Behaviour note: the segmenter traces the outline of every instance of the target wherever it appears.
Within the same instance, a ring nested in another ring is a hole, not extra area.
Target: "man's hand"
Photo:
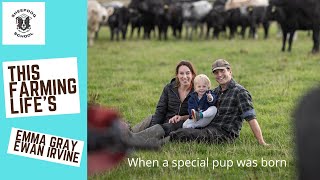
[[[258,143],[261,145],[266,146],[270,146],[270,144],[268,144],[264,141],[259,141]]]
[[[258,123],[256,119],[253,119],[247,122],[249,123],[251,129],[259,144],[265,146],[269,146],[269,144],[265,143],[262,133],[262,132]]]

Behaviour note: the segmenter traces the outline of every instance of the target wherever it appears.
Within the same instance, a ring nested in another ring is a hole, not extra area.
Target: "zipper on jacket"
[[[180,113],[182,103],[180,99],[179,111],[178,109],[178,115],[180,115]]]
[[[178,114],[176,115],[180,115],[180,113],[181,107],[183,102],[181,102],[180,96],[175,93],[175,91],[174,91],[170,88],[171,91],[176,95],[180,102],[179,109],[178,110]],[[187,96],[188,96],[188,95],[187,94]]]

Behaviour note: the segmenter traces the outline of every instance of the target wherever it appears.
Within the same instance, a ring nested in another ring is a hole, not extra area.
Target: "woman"
[[[194,92],[193,85],[193,81],[196,75],[196,72],[193,66],[190,62],[183,60],[177,64],[175,71],[175,78],[172,79],[170,83],[165,86],[162,93],[156,108],[155,114],[147,118],[142,122],[134,127],[131,131],[138,134],[136,135],[141,135],[147,138],[155,137],[159,138],[167,135],[171,132],[181,128],[184,121],[188,119],[188,100],[190,93]]]

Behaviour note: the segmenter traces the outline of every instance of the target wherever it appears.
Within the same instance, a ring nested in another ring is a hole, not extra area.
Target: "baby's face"
[[[198,96],[203,96],[208,89],[209,91],[209,87],[208,85],[205,81],[201,80],[199,82],[195,83],[195,91],[197,92]]]

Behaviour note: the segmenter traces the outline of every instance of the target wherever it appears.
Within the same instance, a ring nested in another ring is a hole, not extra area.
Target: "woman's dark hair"
[[[194,67],[191,62],[185,60],[181,60],[177,65],[176,67],[175,76],[176,74],[177,75],[180,67],[183,66],[187,66],[190,70],[192,74],[192,79],[190,87],[191,88],[193,87],[194,79],[196,75],[196,71]],[[177,76],[176,77],[176,86],[179,87],[180,85],[180,83],[177,77]]]

